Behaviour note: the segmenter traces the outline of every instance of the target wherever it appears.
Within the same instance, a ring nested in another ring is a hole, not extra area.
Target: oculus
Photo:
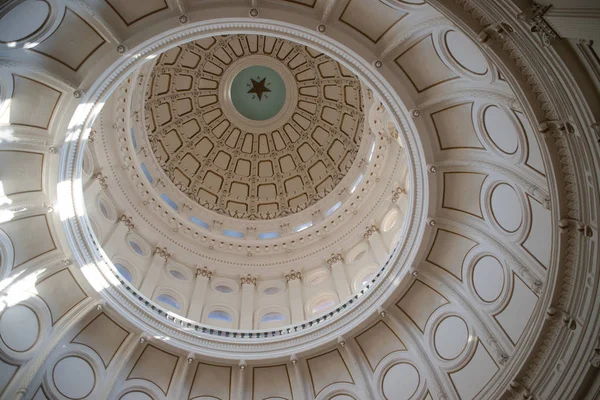
[[[243,116],[254,121],[266,121],[276,116],[282,109],[286,100],[286,88],[283,80],[279,74],[272,69],[268,67],[260,65],[255,65],[246,68],[239,72],[232,81],[230,92],[231,100],[236,110]]]

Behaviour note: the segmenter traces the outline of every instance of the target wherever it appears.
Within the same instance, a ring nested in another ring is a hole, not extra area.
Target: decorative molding
[[[213,272],[209,270],[205,265],[203,268],[197,268],[195,272],[195,277],[203,277],[209,280],[211,279]]]
[[[548,10],[553,6],[551,5],[541,5],[535,2],[532,2],[532,6],[524,10],[524,11],[517,15],[517,18],[529,25],[531,32],[537,34],[541,40],[544,46],[548,46],[552,44],[552,41],[559,39],[558,35],[551,26],[544,18],[544,16]]]
[[[123,214],[118,218],[118,222],[123,222],[129,231],[131,231],[135,228],[135,224],[133,222],[133,218],[126,215],[127,214]]]
[[[240,277],[241,285],[256,285],[257,281],[257,278],[251,276],[253,275],[249,274],[245,276]]]
[[[296,271],[292,270],[290,272],[285,274],[286,281],[289,283],[290,281],[295,280],[302,280],[302,274],[300,271]]]
[[[168,251],[166,247],[160,247],[158,246],[154,249],[153,254],[153,255],[157,255],[163,258],[164,258],[165,262],[171,257],[171,255]]]
[[[330,268],[331,267],[334,265],[334,264],[339,262],[343,264],[344,260],[343,256],[339,253],[335,254],[332,254],[330,258],[326,259],[328,260],[326,261]]]
[[[379,231],[379,229],[374,225],[372,225],[366,228],[366,232],[363,235],[364,238],[368,240],[374,233],[378,233]]]
[[[397,203],[402,195],[407,193],[405,189],[399,186],[393,191],[392,192],[392,197],[391,199],[392,203]]]
[[[93,175],[93,179],[94,179],[99,182],[100,186],[105,189],[109,188],[108,187],[108,177],[100,172],[97,173]]]

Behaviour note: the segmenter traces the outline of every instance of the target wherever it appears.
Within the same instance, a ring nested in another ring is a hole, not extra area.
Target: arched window
[[[134,233],[129,233],[126,238],[127,242],[129,245],[131,250],[138,255],[143,257],[147,257],[151,255],[151,248],[149,244],[140,236]]]
[[[206,229],[209,229],[209,224],[197,218],[192,216],[191,218],[190,216],[190,221],[193,223]]]
[[[224,285],[219,285],[215,287],[215,289],[216,291],[221,293],[228,294],[233,292],[233,290],[231,287]]]
[[[129,282],[132,283],[133,277],[131,273],[127,267],[120,263],[115,263],[114,265],[115,267],[123,278]]]
[[[279,321],[285,321],[285,317],[282,313],[278,312],[269,312],[262,316],[260,321],[261,323],[265,323]]]
[[[262,292],[266,295],[274,295],[278,294],[282,292],[282,288],[276,286],[272,286],[267,288]]]
[[[153,178],[146,166],[145,163],[142,163],[141,166],[142,171],[144,174],[147,180],[151,183],[153,183]]]
[[[110,200],[105,196],[101,195],[97,201],[97,205],[99,209],[102,216],[106,219],[113,222],[116,218],[116,211]]]
[[[138,243],[134,241],[130,241],[129,243],[134,252],[141,256],[145,256],[144,252],[141,247]]]
[[[174,278],[178,280],[185,281],[186,281],[186,277],[180,272],[176,270],[172,269],[170,271],[169,269],[169,274]]]
[[[357,189],[363,178],[363,174],[360,174],[359,176],[353,184],[351,188],[350,189],[350,193],[355,193],[353,192]]]
[[[360,284],[360,286],[359,291],[363,289],[368,285],[370,284],[377,274],[377,272],[372,272],[363,278]]]
[[[259,239],[274,239],[279,237],[280,236],[278,232],[262,232],[264,233],[259,233],[258,236]]]
[[[208,315],[208,319],[211,320],[222,321],[227,322],[231,322],[233,321],[233,317],[228,313],[224,311],[220,310],[214,310],[216,311],[211,311]]]
[[[326,211],[325,216],[326,217],[327,217],[334,213],[342,204],[341,202],[338,202],[335,204]]]
[[[335,300],[331,298],[327,298],[320,301],[312,307],[312,314],[315,315],[323,313],[328,310],[335,306],[336,302]]]
[[[169,206],[175,210],[178,210],[178,205],[167,195],[163,193],[162,192],[161,197]]]
[[[179,310],[181,307],[180,303],[173,297],[167,294],[162,294],[157,297],[157,300],[161,302],[174,308]]]
[[[309,228],[312,227],[313,223],[310,221],[305,223],[304,223],[294,228],[293,231],[297,233]]]

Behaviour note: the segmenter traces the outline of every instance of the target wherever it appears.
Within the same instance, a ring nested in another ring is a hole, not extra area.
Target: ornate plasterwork
[[[156,161],[179,190],[201,205],[220,214],[241,219],[271,219],[291,215],[316,203],[334,189],[350,169],[358,153],[364,128],[363,101],[360,81],[351,71],[319,51],[279,38],[256,35],[231,35],[205,39],[180,46],[161,55],[152,69],[145,104],[145,126]],[[246,65],[266,65],[281,74],[290,93],[282,111],[264,124],[251,124],[235,114],[227,90],[233,78]]]
[[[344,260],[343,256],[339,253],[335,254],[332,254],[330,258],[328,258],[326,262],[330,267],[339,262],[344,262]]]
[[[192,24],[172,34],[168,39],[162,39],[131,50],[137,53],[135,58],[123,57],[120,62],[105,71],[107,77],[102,86],[90,91],[84,100],[89,101],[91,105],[106,98],[117,85],[117,81],[142,63],[147,57],[173,45],[203,37],[249,30],[273,34],[310,44],[346,61],[373,89],[393,115],[393,119],[402,127],[402,140],[408,155],[410,165],[417,165],[410,173],[413,212],[409,213],[410,219],[403,230],[407,237],[406,243],[396,249],[394,255],[395,263],[390,263],[384,275],[400,276],[406,265],[411,263],[414,257],[413,246],[419,242],[424,230],[423,225],[417,222],[422,220],[427,203],[421,192],[423,187],[422,154],[413,135],[405,132],[414,128],[407,119],[405,109],[381,76],[374,74],[368,62],[354,54],[349,54],[347,50],[326,37],[317,37],[314,33],[286,24],[281,24],[274,20],[264,24],[244,21],[231,20],[225,25],[217,27]],[[181,331],[182,321],[172,323],[144,306],[143,296],[134,298],[118,285],[107,284],[107,289],[100,292],[107,298],[107,303],[122,304],[127,303],[128,315],[133,323],[156,334],[166,334],[180,345],[204,348],[207,354],[217,355],[234,354],[255,358],[249,345],[243,341],[233,339],[230,345],[220,347],[224,338],[218,338],[190,329]],[[355,301],[350,309],[336,317],[304,331],[292,334],[292,339],[281,342],[275,339],[280,345],[269,346],[268,353],[272,355],[307,348],[307,341],[324,340],[349,330],[361,323],[369,316],[373,306],[382,303],[395,289],[391,280],[386,279],[366,295]],[[106,256],[97,244],[86,246],[87,238],[92,236],[87,217],[78,211],[84,195],[77,188],[72,192],[70,187],[60,194],[60,200],[65,201],[65,209],[72,207],[77,218],[64,219],[68,237],[78,244],[73,246],[74,256],[81,265],[92,263],[100,269],[103,276],[108,277],[115,274],[106,266]],[[76,144],[86,139],[88,126],[94,119],[90,109],[82,109],[73,117],[73,121],[80,121],[83,130],[76,129],[62,154],[60,180],[76,179],[76,163],[79,158]],[[136,214],[136,218],[145,219],[143,215]],[[385,193],[392,188],[385,186]]]
[[[589,154],[584,137],[565,128],[562,115],[570,117],[578,113],[576,102],[565,101],[564,91],[585,104],[586,99],[576,86],[569,81],[571,76],[548,42],[544,42],[545,49],[534,43],[530,37],[519,35],[509,23],[517,24],[517,16],[505,10],[507,2],[502,1],[492,10],[487,1],[453,0],[482,25],[479,37],[481,42],[495,48],[489,52],[502,59],[509,68],[516,66],[524,77],[531,93],[536,96],[537,103],[525,101],[541,119],[540,133],[556,163],[551,183],[552,205],[559,209],[561,214],[570,216],[562,225],[559,236],[561,244],[555,247],[563,248],[549,272],[547,289],[542,294],[544,304],[557,304],[564,310],[580,311],[575,308],[582,293],[576,286],[579,265],[589,265],[589,260],[583,261],[590,244],[574,234],[573,222],[590,217],[581,204],[586,202],[587,196],[577,195],[579,191],[588,192],[590,196],[596,195],[596,187],[581,185],[576,176],[584,176],[588,164],[577,161],[586,158],[581,154],[576,154],[576,148]],[[567,340],[576,341],[580,349],[590,348],[589,335],[574,334],[565,329],[565,321],[549,312],[547,316],[537,316],[536,321],[549,320],[542,326],[541,321],[528,339],[530,344],[539,343],[533,353],[519,354],[510,366],[519,379],[510,383],[511,399],[545,396],[544,391],[553,390],[553,396],[560,396],[557,391],[576,393],[578,376],[573,377],[574,368],[559,368],[568,356],[568,363],[573,363],[575,355],[559,348],[564,348]],[[543,21],[544,8],[525,11],[530,24],[533,16]],[[436,0],[431,2],[434,7],[445,8],[444,2]],[[579,115],[578,123],[589,120],[589,115]],[[598,331],[598,324],[591,321],[589,329]],[[589,352],[582,355],[589,360]],[[554,69],[549,74],[548,64]],[[552,381],[546,378],[553,373]],[[566,383],[559,388],[559,381]],[[529,31],[539,34],[538,29]],[[449,13],[452,19],[460,20]]]
[[[135,228],[135,223],[134,225],[132,217],[130,217],[124,214],[122,214],[118,219],[119,222],[123,222],[129,231],[130,231]]]
[[[546,46],[550,45],[552,41],[558,39],[558,35],[550,25],[544,18],[544,16],[551,7],[551,5],[542,5],[532,1],[532,5],[517,16],[521,20],[530,26],[531,32],[536,33],[540,38],[543,44]]]
[[[153,250],[153,255],[157,255],[163,258],[164,258],[165,262],[171,257],[171,255],[168,251],[166,247],[156,247],[154,251]]]
[[[213,277],[212,276],[213,272],[209,270],[205,265],[203,268],[197,268],[195,272],[195,276],[198,277],[203,277],[209,280]]]
[[[289,273],[285,274],[286,281],[289,283],[290,281],[297,280],[302,280],[302,273],[299,271],[297,271],[291,270]]]
[[[366,228],[366,232],[363,235],[364,238],[368,240],[374,233],[378,233],[379,231],[379,229],[374,225],[372,225]]]
[[[564,137],[565,133],[563,132],[557,132],[555,133],[550,133],[547,139],[550,143],[553,140],[548,140],[549,139],[554,139],[556,136],[556,142],[561,141],[560,146],[558,146],[558,153],[560,158],[565,158],[565,161],[563,165],[566,173],[568,172],[570,182],[574,185],[578,184],[577,183],[577,177],[583,175],[577,173],[577,168],[572,168],[572,164],[578,162],[578,160],[567,157],[564,155],[570,153],[573,149],[569,145],[569,144],[573,145],[574,143],[572,140],[576,137],[572,136],[572,138]],[[566,294],[565,296],[561,297],[561,302],[560,306],[565,308],[570,306],[569,296],[572,291],[572,285],[577,289],[580,284],[583,288],[583,284],[579,283],[583,281],[583,279],[578,279],[581,277],[571,272],[576,271],[577,261],[572,261],[580,255],[583,251],[579,252],[574,252],[568,255],[569,261],[570,265],[567,270],[568,274],[565,274],[565,280],[564,287]],[[564,328],[564,324],[565,318],[561,318],[557,318],[550,324],[552,325],[551,332],[551,337],[547,340],[538,340],[543,342],[540,347],[542,347],[544,352],[548,352],[548,348],[553,355],[559,351],[554,352],[553,349],[559,349],[564,346],[555,345],[553,340],[557,337],[565,337]],[[517,376],[514,365],[518,363],[513,363],[513,359],[517,359],[521,357],[521,353],[528,353],[530,348],[540,348],[536,346],[528,346],[527,344],[532,341],[527,338],[527,343],[522,344],[521,348],[512,355],[510,361],[509,361],[505,371],[503,372],[506,377],[512,378],[513,376]],[[567,221],[564,223],[561,222],[561,226],[564,228],[563,231],[565,233],[571,228],[576,225],[573,220],[569,221],[564,214],[564,211],[562,211],[563,202],[560,201],[560,199],[553,198],[553,212],[558,212],[555,210],[559,209],[559,218],[561,218],[561,221]],[[564,364],[551,362],[545,362],[545,358],[540,357],[534,361],[536,367],[543,366],[540,368],[543,372],[545,370],[549,372],[548,368],[554,368],[556,365],[556,372],[563,372],[558,368],[562,365],[564,368]],[[526,375],[523,381],[531,390],[524,390],[522,394],[528,396],[532,395],[532,393],[537,394],[536,385],[539,389],[539,381],[538,379],[538,383],[530,384],[531,377]],[[152,333],[158,335],[158,333],[163,334],[164,332],[159,328],[161,323],[169,324],[162,321],[157,322],[156,324],[154,320],[147,323],[151,326]],[[571,191],[569,195],[571,202],[576,203],[578,198],[583,198],[587,199],[586,195],[582,195],[586,192],[583,190],[580,192]],[[569,205],[568,210],[569,218],[577,219],[581,218],[583,222],[588,223],[589,221],[585,216],[581,217],[576,213],[573,212],[576,206],[574,207]],[[568,240],[572,250],[577,245],[581,244],[581,240],[577,236],[573,237],[572,230],[569,234]],[[163,330],[168,331],[172,328],[175,332],[175,336],[181,335],[180,328],[176,324],[172,324],[172,326],[170,325]],[[178,344],[181,345],[184,341],[184,345],[192,346],[189,344],[196,345],[199,343],[194,341],[195,337],[193,337],[186,341],[181,340]],[[425,360],[429,360],[429,354],[422,352],[419,354],[420,358]],[[134,214],[135,218],[138,223],[143,223],[144,219],[140,217],[136,214]],[[566,332],[572,337],[580,334],[579,330],[574,332]],[[114,287],[110,287],[106,290],[111,295],[116,291]],[[210,344],[211,348],[219,348],[220,344],[217,340],[217,343]],[[550,376],[557,376],[560,374],[552,374],[546,373],[544,374],[539,374],[537,375]],[[577,318],[574,314],[573,317],[566,318],[566,321],[573,321]],[[73,219],[68,219],[65,224],[74,224]],[[532,322],[532,324],[537,325],[542,323],[538,320]],[[117,182],[117,180],[111,180],[111,188],[114,186],[112,182]],[[350,321],[352,324],[353,319],[347,318],[346,321]],[[546,396],[539,396],[539,395],[535,397],[550,398]],[[89,268],[93,268],[93,264],[88,264]],[[432,379],[427,382],[435,382],[435,379]],[[449,290],[452,288],[449,286],[444,286]],[[577,193],[580,193],[583,192],[581,196],[577,196]],[[133,306],[137,312],[138,310],[137,306]],[[340,324],[337,325],[338,328],[344,326]],[[201,340],[200,346],[205,345]],[[231,345],[232,350],[239,350],[237,349],[233,349],[234,345]],[[386,193],[389,193],[390,190],[386,189]],[[549,88],[553,87],[553,85],[548,85]],[[554,195],[554,188],[551,194]],[[547,326],[550,325],[546,323],[543,325]],[[433,370],[433,366],[430,366],[430,369]],[[370,307],[370,312],[374,311]],[[159,330],[161,332],[155,332],[155,330]],[[519,393],[519,398],[523,397]],[[330,326],[325,328],[328,329],[332,327]],[[438,221],[441,221],[441,218],[438,218]],[[473,314],[477,313],[473,310]],[[574,134],[571,131],[570,135]],[[441,165],[437,163],[438,167]],[[71,236],[68,238],[72,240]],[[478,325],[477,330],[480,329]],[[88,250],[81,250],[84,251],[90,251]],[[518,378],[521,379],[522,375]],[[553,385],[546,385],[549,386],[555,386]],[[79,260],[79,256],[78,254],[78,262]],[[314,335],[312,339],[315,339]],[[522,348],[525,351],[521,351]],[[449,393],[453,393],[451,390]],[[442,398],[441,394],[439,397]],[[77,243],[80,245],[82,243]],[[94,250],[92,248],[92,253]],[[142,313],[140,310],[140,315]],[[503,385],[498,385],[501,387]],[[183,323],[180,325],[183,326]],[[565,170],[569,169],[569,171]],[[349,335],[346,337],[350,337]],[[384,316],[383,314],[380,315]],[[585,241],[584,244],[585,247]],[[520,362],[519,365],[520,368]]]
[[[248,274],[248,275],[240,277],[241,285],[253,285],[255,286],[257,282],[257,278],[252,276],[251,274]]]

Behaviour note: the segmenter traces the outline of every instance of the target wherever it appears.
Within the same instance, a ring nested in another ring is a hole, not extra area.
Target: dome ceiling
[[[545,9],[519,10],[515,1],[417,0],[279,0],[249,1],[127,0],[83,1],[21,0],[0,5],[0,266],[0,397],[14,399],[304,399],[308,400],[593,399],[600,393],[598,341],[600,303],[598,249],[599,149],[595,139],[597,99],[572,52],[565,40],[542,44]],[[322,126],[354,160],[327,164],[326,174],[340,173],[325,196],[306,206],[289,204],[299,194],[315,194],[323,176],[273,196],[261,197],[259,185],[274,183],[276,189],[293,175],[260,176],[259,162],[271,161],[274,175],[283,158],[290,156],[301,179],[333,142],[316,145],[312,134]],[[259,204],[276,197],[277,212],[259,213]],[[242,214],[234,182],[248,186]],[[316,155],[302,161],[301,146],[308,142]],[[344,128],[345,114],[358,126],[352,135]],[[198,195],[200,189],[220,197],[209,203]],[[251,163],[246,177],[236,167],[242,159]],[[285,128],[288,124],[300,132],[295,142]],[[224,180],[218,185],[206,178],[209,171]],[[314,124],[303,130],[298,115]],[[328,122],[328,107],[340,114]],[[302,70],[315,76],[302,83]],[[277,132],[285,147],[275,148]],[[301,54],[307,65],[292,63]],[[190,168],[187,153],[199,163]]]
[[[232,35],[200,40],[169,50],[158,58],[150,73],[145,102],[145,124],[149,140],[156,159],[168,178],[185,194],[204,207],[230,217],[246,219],[270,219],[286,216],[307,208],[332,191],[347,173],[355,160],[363,137],[364,123],[362,91],[359,79],[349,70],[329,57],[317,51],[280,38],[255,35]]]

